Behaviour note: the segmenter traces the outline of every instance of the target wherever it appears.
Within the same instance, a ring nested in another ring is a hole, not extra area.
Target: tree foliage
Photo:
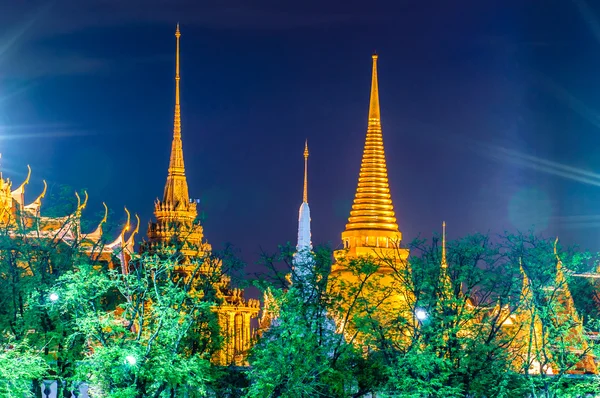
[[[101,272],[88,264],[84,264],[75,271],[66,274],[58,280],[56,291],[61,298],[51,307],[62,315],[69,314],[74,332],[69,339],[84,338],[88,352],[78,365],[73,381],[87,381],[103,394],[112,397],[134,397],[203,396],[206,392],[206,385],[210,380],[210,359],[220,344],[217,320],[213,308],[218,303],[206,298],[207,282],[211,277],[199,271],[218,267],[211,267],[206,264],[220,262],[217,258],[208,255],[197,262],[193,272],[182,274],[174,250],[171,257],[163,255],[144,255],[136,258],[130,263],[129,272],[124,274],[116,270]]]

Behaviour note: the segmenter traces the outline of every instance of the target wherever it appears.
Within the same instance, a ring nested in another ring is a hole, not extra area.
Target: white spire
[[[304,178],[303,201],[299,210],[299,216],[298,235],[297,252],[309,251],[312,250],[310,221],[310,210],[307,198],[307,162],[309,153],[308,150],[307,142],[305,142],[304,159]]]

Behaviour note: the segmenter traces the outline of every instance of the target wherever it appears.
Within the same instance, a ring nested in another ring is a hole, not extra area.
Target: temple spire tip
[[[177,24],[176,32],[175,81],[175,99],[173,125],[173,136],[167,182],[165,187],[164,202],[167,202],[174,206],[178,204],[184,204],[189,201],[187,183],[185,179],[185,170],[181,137],[181,116],[180,93],[180,35],[179,24]],[[175,179],[180,180],[176,184]]]
[[[304,177],[303,196],[303,203],[308,203],[307,188],[307,162],[309,154],[307,140],[305,142],[305,147],[303,155],[304,155]]]
[[[372,69],[372,78],[370,98],[369,115],[369,125],[380,125],[380,111],[379,100],[378,85],[378,81],[377,62],[378,56],[376,53],[372,55],[373,62]]]
[[[442,267],[447,267],[446,242],[446,225],[445,221],[443,221],[442,226],[442,258],[441,263]]]

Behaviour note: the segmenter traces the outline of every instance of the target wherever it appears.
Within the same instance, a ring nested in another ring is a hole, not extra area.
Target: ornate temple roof
[[[126,273],[128,261],[134,251],[134,239],[139,229],[139,217],[136,229],[125,239],[125,234],[129,229],[129,212],[125,209],[128,216],[127,222],[117,238],[112,242],[106,242],[103,233],[103,225],[107,222],[108,208],[103,202],[105,213],[97,227],[93,231],[86,233],[81,231],[81,220],[82,212],[87,206],[88,196],[86,191],[83,199],[76,193],[77,204],[73,213],[57,217],[48,217],[41,214],[43,200],[47,190],[47,184],[44,180],[44,189],[30,204],[25,204],[25,187],[29,183],[31,175],[31,169],[28,165],[28,173],[26,179],[16,189],[12,190],[12,182],[0,174],[0,226],[8,231],[9,236],[16,238],[23,238],[46,239],[56,242],[61,242],[69,246],[78,247],[85,253],[96,260],[102,260],[114,265],[116,259]]]

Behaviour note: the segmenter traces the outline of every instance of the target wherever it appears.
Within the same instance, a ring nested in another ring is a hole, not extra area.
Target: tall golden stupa
[[[346,228],[342,234],[343,248],[334,252],[335,262],[332,267],[328,282],[328,288],[332,291],[338,291],[342,296],[358,294],[365,299],[359,302],[366,303],[360,308],[350,305],[340,310],[352,312],[349,317],[343,314],[335,315],[338,330],[348,336],[352,335],[352,321],[348,324],[340,320],[347,318],[352,320],[354,316],[361,316],[370,312],[383,323],[400,315],[411,321],[414,317],[414,296],[411,289],[403,284],[397,271],[404,269],[408,270],[408,250],[400,247],[402,235],[397,224],[389,187],[380,113],[377,65],[378,55],[372,55],[372,78],[366,138],[356,193]],[[371,275],[364,275],[356,271],[355,260],[369,259],[379,267]],[[369,343],[358,338],[355,342],[368,345]],[[346,297],[345,301],[349,303],[353,301],[352,297]]]
[[[180,57],[180,30],[177,24],[176,37],[175,109],[174,116],[173,138],[167,178],[162,201],[156,200],[154,213],[156,221],[150,222],[147,234],[149,240],[142,247],[143,251],[153,251],[161,247],[175,247],[181,255],[180,271],[185,275],[195,268],[198,261],[205,261],[212,248],[205,240],[202,226],[197,218],[197,203],[189,198],[188,187],[185,171],[181,130],[180,83],[179,63]],[[217,295],[223,302],[213,310],[218,314],[220,330],[224,343],[222,348],[213,359],[218,365],[244,365],[246,353],[250,348],[253,336],[252,319],[257,318],[260,304],[258,300],[244,298],[244,291],[231,286],[229,277],[221,271],[221,263],[212,261],[212,265],[200,266],[201,272],[216,273],[219,281],[214,285]]]
[[[408,250],[398,249],[402,236],[397,224],[389,187],[380,113],[377,65],[378,56],[374,53],[372,67],[372,78],[367,131],[357,188],[349,219],[342,237],[344,249],[336,251],[335,256],[337,260],[362,256],[381,256],[385,257],[398,256],[399,252],[404,260],[408,255]]]

